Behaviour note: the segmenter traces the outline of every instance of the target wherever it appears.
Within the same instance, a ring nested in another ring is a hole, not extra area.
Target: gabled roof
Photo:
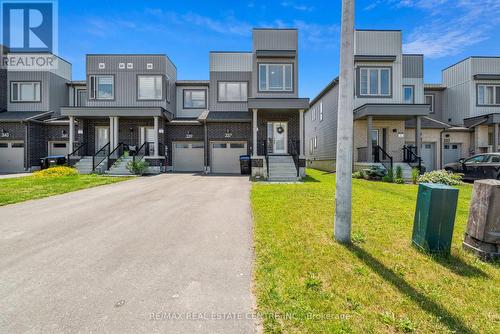
[[[17,122],[33,120],[39,120],[49,116],[52,114],[52,111],[46,112],[40,112],[20,111],[6,111],[0,113],[0,121],[9,122]]]
[[[339,83],[339,77],[337,77],[331,81],[310,103],[310,107],[311,106],[314,104],[326,94],[334,87]]]

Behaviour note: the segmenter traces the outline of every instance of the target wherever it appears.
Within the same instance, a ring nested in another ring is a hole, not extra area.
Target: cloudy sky
[[[178,79],[208,79],[208,53],[213,50],[246,51],[251,49],[251,27],[295,27],[299,29],[300,46],[299,63],[300,96],[313,98],[322,88],[338,74],[339,48],[340,0],[320,1],[255,1],[218,1],[123,0],[119,1],[103,0],[59,0],[59,54],[73,64],[74,79],[83,79],[85,75],[85,53],[166,53],[178,67]],[[357,0],[356,29],[399,29],[403,31],[404,51],[408,53],[422,53],[426,56],[425,77],[427,83],[441,82],[441,69],[471,55],[500,55],[500,0]]]

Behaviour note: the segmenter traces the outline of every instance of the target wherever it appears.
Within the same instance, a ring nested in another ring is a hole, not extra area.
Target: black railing
[[[117,147],[108,154],[107,161],[107,170],[109,170],[113,164],[123,156],[125,146],[123,142],[121,143],[119,143]]]
[[[136,162],[140,162],[144,157],[149,155],[149,143],[145,141],[135,153],[133,157],[134,164]]]
[[[393,157],[388,154],[383,148],[377,145],[373,147],[374,162],[379,163],[381,163],[389,172],[389,170],[393,171]]]
[[[92,158],[93,166],[92,164],[93,168],[92,170],[95,171],[98,166],[108,157],[110,148],[110,144],[109,142],[105,145],[94,154]]]
[[[68,154],[67,158],[67,162],[68,166],[74,166],[85,154],[87,146],[87,143],[84,143],[80,145],[69,154]],[[72,150],[74,148],[73,146]]]
[[[423,161],[421,157],[416,154],[416,150],[417,150],[416,146],[411,146],[413,145],[406,146],[406,144],[403,148],[403,161],[408,164],[412,167],[416,167],[421,172],[419,173],[423,173],[423,167],[422,165]]]
[[[289,141],[289,153],[292,157],[296,168],[297,173],[297,177],[301,176],[300,175],[299,160],[299,156],[298,147],[300,147],[300,141],[295,141],[291,140],[293,141]]]

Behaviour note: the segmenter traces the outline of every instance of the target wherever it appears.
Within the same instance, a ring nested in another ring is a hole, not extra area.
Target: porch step
[[[286,155],[280,156],[269,156],[269,163],[268,180],[275,182],[294,182],[298,180],[297,174],[297,170],[292,156]]]
[[[91,174],[93,171],[93,165],[92,156],[84,156],[76,163],[74,167],[77,169],[80,174]]]
[[[127,156],[128,157],[123,157],[118,160],[113,164],[109,170],[105,172],[106,174],[111,175],[133,175],[127,168],[127,164],[132,161],[133,161],[133,157]]]
[[[406,163],[394,163],[393,166],[393,172],[395,177],[396,175],[396,171],[398,166],[399,166],[403,169],[402,170],[403,179],[407,180],[411,180],[412,178],[412,167]]]

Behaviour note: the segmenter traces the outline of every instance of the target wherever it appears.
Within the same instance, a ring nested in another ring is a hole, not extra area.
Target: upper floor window
[[[162,100],[163,84],[163,77],[160,75],[139,75],[138,78],[138,100]]]
[[[404,103],[407,104],[414,104],[414,86],[403,86]]]
[[[500,85],[478,85],[477,87],[478,91],[477,96],[478,94],[477,104],[480,105],[500,105]]]
[[[243,102],[247,101],[247,95],[248,89],[247,82],[218,82],[218,100],[221,102]]]
[[[169,77],[167,75],[166,80],[166,96],[167,102],[171,103],[171,81]]]
[[[319,108],[319,117],[320,121],[323,121],[323,105],[322,101],[320,101]]]
[[[114,99],[114,76],[106,75],[90,75],[90,94],[89,98],[91,99],[106,100],[110,100]]]
[[[293,91],[293,71],[292,64],[259,64],[259,91],[282,91],[289,92]]]
[[[183,91],[183,108],[186,109],[206,109],[206,90],[202,89],[186,89],[184,90]]]
[[[391,68],[360,68],[359,79],[360,80],[359,85],[360,92],[359,93],[360,96],[378,96],[387,97],[391,95]]]
[[[434,95],[425,95],[425,104],[431,105],[430,106],[430,113],[434,113],[435,111],[434,99]]]
[[[11,82],[11,102],[41,102],[41,86],[40,82]]]

